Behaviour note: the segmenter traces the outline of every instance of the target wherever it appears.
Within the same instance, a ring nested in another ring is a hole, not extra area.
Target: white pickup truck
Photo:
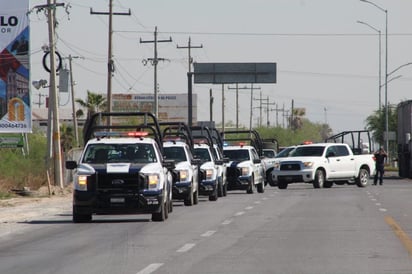
[[[370,176],[375,173],[375,162],[373,154],[364,154],[354,155],[349,145],[345,143],[316,143],[318,144],[301,145],[296,147],[289,157],[283,158],[276,163],[272,173],[272,180],[277,181],[279,189],[286,189],[288,184],[301,182],[313,184],[313,188],[330,188],[333,184],[354,183],[359,187],[365,187],[368,183]]]

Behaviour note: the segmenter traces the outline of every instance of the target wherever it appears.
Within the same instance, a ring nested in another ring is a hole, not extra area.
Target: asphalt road
[[[335,186],[330,189],[314,189],[309,184],[292,184],[285,191],[268,186],[263,194],[248,194],[240,191],[232,192],[215,202],[208,201],[206,197],[201,197],[200,204],[188,207],[177,201],[167,221],[163,223],[151,222],[149,215],[117,216],[94,216],[93,223],[81,224],[72,224],[69,200],[65,200],[66,205],[61,205],[61,210],[31,217],[13,224],[16,229],[0,236],[0,274],[39,273],[43,274],[72,273],[126,274],[161,273],[323,273],[412,273],[412,180],[391,178],[386,179],[383,186],[368,186],[362,189],[352,185]]]

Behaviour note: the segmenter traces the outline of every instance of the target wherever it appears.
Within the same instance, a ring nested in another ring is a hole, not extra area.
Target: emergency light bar
[[[96,132],[94,133],[95,137],[145,137],[149,135],[149,133],[144,131],[125,132],[107,132],[103,131],[105,132]]]

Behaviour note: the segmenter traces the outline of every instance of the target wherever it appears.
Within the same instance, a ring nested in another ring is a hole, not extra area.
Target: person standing
[[[374,178],[374,185],[378,185],[377,184],[379,178],[379,184],[382,185],[383,183],[384,168],[385,158],[387,158],[387,154],[383,147],[380,147],[380,149],[374,153],[375,158],[376,172]]]

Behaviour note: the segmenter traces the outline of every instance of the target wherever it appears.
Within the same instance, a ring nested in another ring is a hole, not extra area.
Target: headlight
[[[159,175],[157,174],[150,174],[152,175],[148,175],[148,188],[150,189],[154,189],[158,188],[159,182]]]
[[[240,167],[241,173],[242,176],[246,176],[249,175],[249,169],[250,171],[249,167],[242,167],[241,169]]]
[[[210,180],[213,179],[214,171],[213,169],[207,169],[205,170],[206,176],[206,180]]]
[[[309,168],[313,167],[313,162],[303,162],[303,166],[307,168]]]
[[[83,191],[87,191],[87,180],[88,176],[84,175],[79,175],[76,182],[75,181],[74,187],[76,190]]]
[[[274,165],[274,169],[279,169],[280,165],[280,162],[275,162]]]
[[[187,181],[189,177],[189,171],[187,170],[181,170],[179,171],[180,177],[180,181]]]

